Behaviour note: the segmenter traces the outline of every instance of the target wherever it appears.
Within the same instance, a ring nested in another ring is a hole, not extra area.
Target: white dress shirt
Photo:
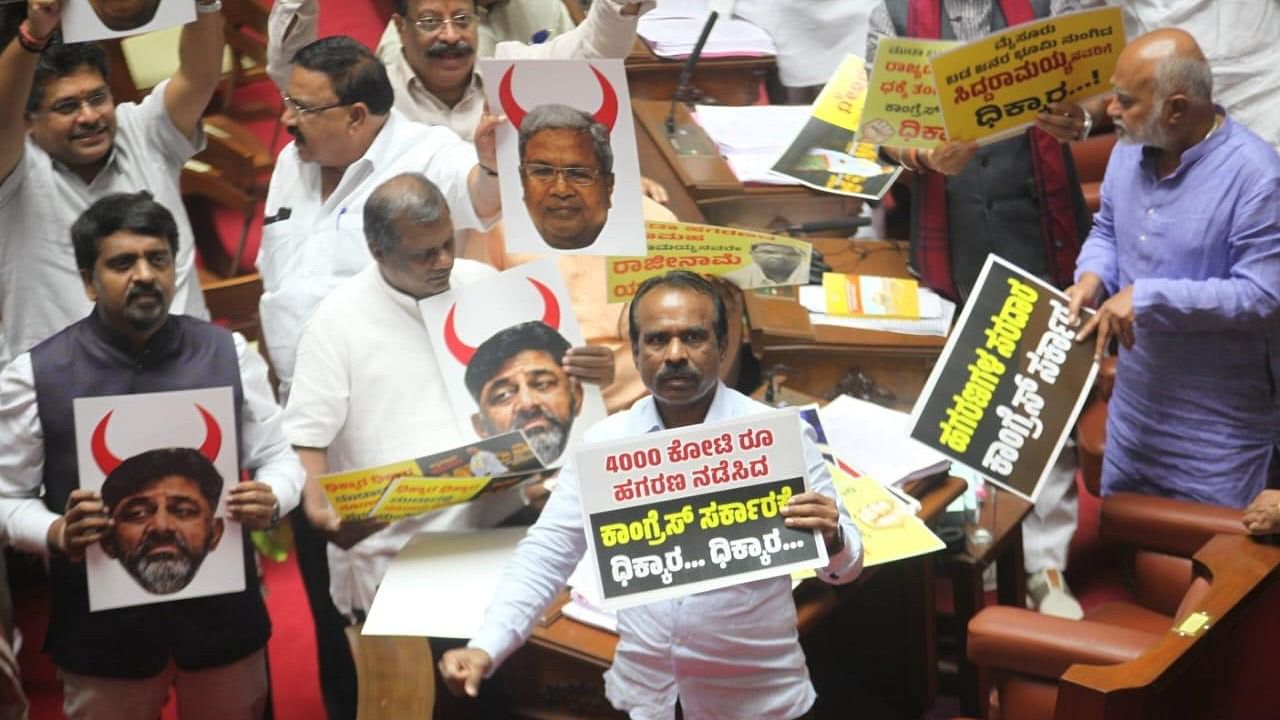
[[[784,575],[618,611],[619,640],[612,668],[605,673],[606,694],[613,705],[637,720],[671,720],[678,697],[687,720],[746,718],[757,720],[790,720],[808,711],[816,697],[799,643],[790,577]],[[587,548],[576,471],[572,459],[562,468],[555,492],[506,567],[483,624],[470,646],[485,650],[498,666],[527,639],[537,618],[562,587]],[[615,440],[664,429],[653,397],[645,397],[628,410],[609,417],[585,431],[584,442]],[[841,502],[837,501],[846,544],[817,575],[833,585],[852,581],[862,567],[861,539]],[[720,384],[704,422],[714,422],[773,410]],[[805,426],[804,446],[810,489],[836,498],[828,470],[815,444],[814,431]]]
[[[179,188],[179,178],[183,165],[206,144],[202,129],[192,138],[185,137],[174,125],[163,103],[167,80],[140,103],[123,103],[116,106],[116,135],[108,159],[92,182],[86,184],[72,169],[53,159],[28,136],[19,162],[0,187],[0,309],[8,357],[14,357],[89,314],[93,304],[86,298],[70,239],[70,227],[90,204],[109,193],[148,191],[175,216],[179,232],[179,246],[175,261],[177,285],[170,310],[207,320],[208,314],[195,272],[194,240]]]
[[[39,417],[34,377],[30,353],[22,353],[0,372],[0,434],[5,440],[0,446],[0,540],[21,550],[37,554],[47,553],[47,534],[50,526],[61,515],[48,510],[40,499],[43,484],[44,456],[43,431]],[[239,466],[254,471],[254,479],[269,484],[279,503],[282,516],[298,505],[305,475],[299,460],[282,433],[282,411],[276,403],[268,381],[266,363],[238,333],[233,335],[238,361],[244,400],[241,411]]]
[[[529,0],[518,0],[495,10],[480,27],[476,57],[495,57],[503,59],[549,58],[560,59],[625,58],[633,47],[638,16],[655,5],[653,0],[641,3],[641,13],[631,17],[620,14],[628,0],[595,0],[581,26],[545,25],[547,14],[520,7]],[[474,72],[462,98],[450,107],[425,88],[405,59],[394,23],[389,23],[376,52],[387,66],[388,75],[395,92],[395,107],[411,119],[422,123],[448,127],[470,142],[483,110],[485,100],[479,74]],[[297,50],[316,39],[318,22],[316,0],[277,0],[272,7],[269,24],[268,67],[281,88],[287,84],[288,61]],[[534,26],[556,32],[548,41],[529,45],[530,35],[516,35],[519,39],[486,44],[487,25],[506,33],[520,33],[520,28]],[[563,13],[563,5],[557,0],[553,4]]]
[[[470,439],[459,431],[433,347],[416,301],[388,284],[374,263],[335,290],[318,306],[304,330],[299,349],[294,383],[285,414],[284,433],[294,446],[325,449],[330,471],[347,471],[407,460],[458,447]],[[518,487],[471,502],[395,523],[345,551],[332,544],[328,546],[331,596],[338,610],[354,620],[358,611],[367,611],[391,558],[418,532],[483,528],[494,526],[524,506]],[[494,268],[458,258],[451,274],[451,287],[459,287],[497,275]]]
[[[318,303],[341,283],[372,264],[363,230],[363,205],[372,191],[391,177],[406,172],[421,172],[440,188],[448,204],[455,229],[484,227],[474,210],[468,187],[468,175],[477,161],[474,147],[446,128],[435,128],[412,122],[393,108],[386,122],[364,155],[347,168],[330,197],[321,200],[321,168],[317,163],[301,161],[294,143],[287,145],[277,158],[266,201],[266,217],[257,264],[265,288],[260,301],[260,316],[269,354],[283,391],[287,390],[293,374],[296,346],[304,324]]]

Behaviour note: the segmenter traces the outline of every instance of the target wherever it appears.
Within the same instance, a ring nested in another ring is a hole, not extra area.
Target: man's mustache
[[[163,300],[163,296],[159,289],[153,285],[135,285],[128,290],[125,300],[128,303],[143,297],[153,297],[159,300]]]
[[[430,58],[458,58],[470,56],[475,52],[472,46],[463,39],[453,43],[448,43],[441,41],[436,41],[426,49],[425,55]]]
[[[517,429],[521,428],[526,424],[533,421],[541,419],[546,421],[553,426],[557,426],[561,425],[561,421],[550,414],[550,413],[539,407],[534,407],[522,410],[516,413],[513,419],[512,428]]]
[[[82,125],[77,127],[71,134],[71,139],[80,139],[97,134],[107,129],[106,123],[102,121],[86,126]]]
[[[696,382],[701,380],[702,374],[698,369],[691,365],[666,365],[656,374],[656,380],[660,382],[675,379],[681,379]]]
[[[170,545],[176,547],[180,555],[189,558],[193,556],[185,540],[174,531],[154,531],[145,535],[134,551],[135,557],[145,558],[157,547],[163,545]]]
[[[295,126],[285,126],[286,132],[292,136],[298,144],[306,144],[306,140],[299,127]]]

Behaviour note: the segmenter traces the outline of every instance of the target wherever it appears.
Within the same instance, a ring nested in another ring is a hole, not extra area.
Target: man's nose
[[[134,281],[140,283],[153,283],[157,275],[156,271],[152,266],[150,262],[145,258],[139,258],[134,267]]]
[[[76,117],[76,122],[81,125],[89,126],[96,125],[102,116],[102,108],[96,108],[88,101],[82,100],[79,105]]]
[[[665,351],[664,362],[669,365],[674,366],[682,366],[687,364],[689,360],[687,348],[678,338],[673,338],[667,345]]]
[[[461,37],[461,33],[458,31],[453,22],[448,22],[442,26],[437,36],[437,40],[452,44],[457,42]]]
[[[152,517],[151,527],[153,532],[173,532],[176,527],[175,519],[165,508],[160,507]]]

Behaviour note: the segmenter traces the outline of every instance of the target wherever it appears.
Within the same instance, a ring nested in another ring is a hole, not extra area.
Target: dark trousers
[[[355,720],[358,696],[355,666],[345,634],[345,628],[348,623],[333,604],[329,588],[330,582],[326,548],[328,542],[313,530],[300,507],[290,513],[298,562],[312,614],[315,631],[320,684],[324,703],[329,720]]]
[[[811,709],[793,719],[794,720],[814,720],[816,717],[813,707]],[[675,720],[683,720],[683,713],[681,705],[678,698],[677,699],[675,710]]]

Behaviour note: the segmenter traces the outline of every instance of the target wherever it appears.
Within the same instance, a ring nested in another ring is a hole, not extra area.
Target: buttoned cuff
[[[501,627],[493,623],[486,622],[477,633],[468,643],[467,647],[483,650],[490,656],[492,662],[486,675],[486,679],[492,676],[496,669],[504,663],[514,651],[523,644],[523,638],[513,631]]]

